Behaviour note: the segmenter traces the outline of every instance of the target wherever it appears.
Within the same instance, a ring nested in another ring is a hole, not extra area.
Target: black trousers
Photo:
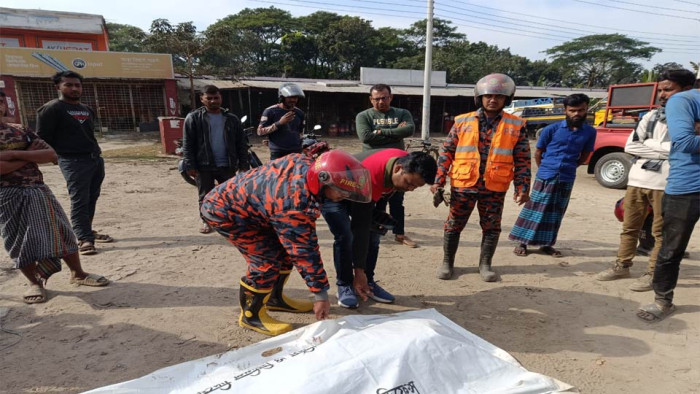
[[[236,169],[227,167],[220,167],[210,170],[199,170],[196,179],[198,190],[198,199],[200,208],[203,200],[207,193],[213,189],[216,181],[220,184],[225,182],[236,175]]]
[[[59,155],[58,164],[66,181],[71,203],[71,221],[74,233],[79,241],[85,241],[94,242],[95,237],[92,231],[92,224],[96,208],[96,203],[100,195],[102,182],[105,176],[104,160],[98,153],[86,154]]]
[[[678,279],[680,264],[687,247],[695,225],[700,217],[700,192],[682,195],[673,195],[665,194],[663,201],[663,241],[654,272],[652,286],[655,292],[655,298],[658,305],[671,306],[673,299],[674,291]]]

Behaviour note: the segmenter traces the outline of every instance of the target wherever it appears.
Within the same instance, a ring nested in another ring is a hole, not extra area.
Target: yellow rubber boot
[[[283,289],[289,277],[291,270],[284,271],[281,271],[270,294],[270,297],[266,303],[267,310],[278,311],[282,311],[296,313],[303,313],[313,310],[313,304],[311,301],[299,299],[294,299],[286,297],[283,293]]]
[[[292,325],[274,319],[267,314],[267,309],[265,304],[270,295],[271,290],[259,290],[252,287],[241,281],[240,284],[240,291],[239,295],[241,308],[241,313],[239,319],[239,326],[256,331],[266,335],[275,336],[292,330]]]

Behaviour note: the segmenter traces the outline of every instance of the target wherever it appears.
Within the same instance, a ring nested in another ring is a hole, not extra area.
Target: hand
[[[432,194],[435,194],[441,186],[440,187],[437,183],[430,186],[430,190]]]
[[[315,316],[317,320],[324,320],[328,318],[330,313],[330,304],[329,300],[323,300],[321,301],[315,301],[313,304],[313,309]]]
[[[522,193],[518,193],[514,194],[513,199],[518,205],[522,205],[529,201],[530,200],[529,193],[527,192],[520,192]]]
[[[407,123],[408,122],[404,121],[400,123],[396,126],[398,127],[402,127],[407,125]]]
[[[374,134],[379,135],[380,135],[382,131],[380,130],[382,129],[377,129],[373,131]]]
[[[27,149],[27,150],[32,151],[50,149],[50,146],[44,141],[40,139],[34,139],[30,145]]]
[[[286,124],[290,122],[295,118],[295,113],[292,111],[288,111],[279,121],[279,123],[282,125]]]
[[[364,269],[354,269],[354,273],[353,286],[356,295],[360,297],[363,301],[367,301],[368,297],[371,293],[371,291],[369,287],[368,282]]]
[[[199,171],[191,169],[186,171],[189,176],[193,178],[197,177]]]

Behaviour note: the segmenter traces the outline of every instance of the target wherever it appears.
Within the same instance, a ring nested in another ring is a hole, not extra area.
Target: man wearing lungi
[[[490,74],[479,80],[474,89],[474,100],[479,110],[457,116],[454,124],[441,150],[438,162],[438,171],[435,184],[431,186],[431,192],[435,193],[444,186],[448,175],[451,181],[451,198],[449,215],[445,223],[443,244],[444,258],[437,274],[438,278],[445,280],[452,277],[455,257],[458,247],[460,235],[474,208],[478,205],[482,235],[479,271],[483,281],[490,282],[498,280],[498,274],[491,269],[492,261],[501,231],[501,220],[506,192],[512,180],[515,188],[514,201],[520,205],[529,200],[530,172],[530,150],[525,128],[525,120],[505,112],[503,108],[511,102],[515,92],[515,82],[505,74]]]
[[[536,145],[535,159],[538,168],[530,201],[525,205],[509,235],[509,239],[520,242],[513,252],[518,256],[527,256],[527,245],[540,245],[540,251],[554,257],[561,257],[562,253],[554,248],[561,223],[567,208],[576,175],[577,167],[585,163],[593,150],[597,131],[591,126],[585,123],[590,99],[584,94],[571,94],[564,99],[565,120],[548,126],[543,129]]]
[[[110,282],[102,276],[86,273],[81,267],[76,239],[66,215],[49,188],[43,183],[43,176],[38,167],[38,163],[57,162],[57,156],[54,150],[34,133],[18,125],[5,124],[0,118],[0,214],[0,231],[5,247],[15,266],[26,276],[30,283],[30,287],[25,293],[22,300],[29,304],[45,302],[47,298],[45,284],[51,275],[61,270],[60,260],[64,259],[70,270],[70,282],[76,285],[105,286]],[[6,108],[5,94],[0,92],[0,115],[4,114]]]

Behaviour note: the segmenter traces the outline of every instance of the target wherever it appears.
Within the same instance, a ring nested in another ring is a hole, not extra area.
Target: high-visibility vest
[[[523,119],[502,111],[502,117],[492,138],[484,175],[485,186],[489,191],[506,192],[510,183],[514,177],[514,160],[513,156],[514,148],[520,137],[520,132],[527,122]],[[456,116],[454,127],[458,129],[459,140],[449,174],[452,187],[470,187],[475,185],[479,178],[480,156],[478,147],[479,141],[479,122],[477,111]]]

